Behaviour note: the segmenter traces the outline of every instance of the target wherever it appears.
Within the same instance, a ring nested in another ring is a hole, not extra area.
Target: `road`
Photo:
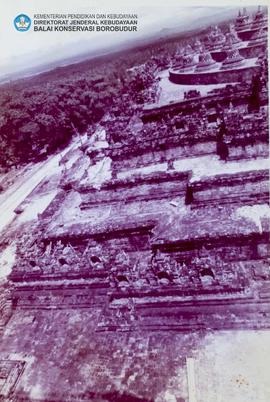
[[[0,195],[0,232],[16,217],[16,213],[14,211],[39,184],[45,177],[61,172],[63,168],[59,163],[61,159],[66,153],[80,145],[78,138],[64,150],[48,158],[46,161],[35,164],[32,169],[29,170],[7,190]]]

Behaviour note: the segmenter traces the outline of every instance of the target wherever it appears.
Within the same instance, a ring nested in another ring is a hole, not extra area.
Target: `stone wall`
[[[203,73],[180,73],[174,70],[170,70],[169,75],[170,80],[175,84],[190,85],[204,85],[211,84],[228,83],[246,81],[250,81],[254,75],[260,73],[260,66],[252,66],[254,67],[241,68],[233,70],[210,71]]]

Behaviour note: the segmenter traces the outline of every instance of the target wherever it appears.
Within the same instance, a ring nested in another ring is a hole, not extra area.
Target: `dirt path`
[[[36,164],[22,175],[12,186],[0,195],[0,208],[1,212],[0,217],[0,232],[15,218],[16,214],[14,211],[25,199],[45,177],[61,172],[63,168],[63,165],[59,165],[61,158],[69,151],[79,146],[79,142],[77,138],[64,150],[50,157],[45,161]]]

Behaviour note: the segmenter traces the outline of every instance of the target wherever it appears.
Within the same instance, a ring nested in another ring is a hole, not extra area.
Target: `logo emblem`
[[[28,16],[24,14],[19,14],[14,20],[14,24],[15,28],[19,31],[25,31],[29,30],[29,29],[31,25],[31,20]]]

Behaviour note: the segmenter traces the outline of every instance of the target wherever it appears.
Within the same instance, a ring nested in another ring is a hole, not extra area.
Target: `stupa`
[[[246,8],[244,8],[242,14],[240,10],[239,11],[238,16],[235,23],[235,28],[237,32],[249,30],[251,27],[252,22],[251,21],[249,16],[247,13]]]
[[[218,64],[214,61],[210,53],[211,52],[202,52],[199,56],[199,61],[195,69],[195,72],[204,72],[211,69],[216,68]]]
[[[233,47],[233,48],[237,48],[241,47],[243,43],[239,37],[238,36],[233,24],[230,24],[229,28],[229,32],[225,35],[226,40],[223,49],[225,50],[226,48],[226,50]]]
[[[191,46],[192,45],[188,44],[185,49],[184,53],[181,58],[181,60],[179,64],[179,72],[184,72],[193,70],[197,63],[197,62],[194,51]]]
[[[263,28],[261,28],[255,32],[252,36],[250,42],[249,40],[248,46],[251,46],[263,44],[267,42],[267,33],[265,29]]]
[[[178,46],[175,53],[174,58],[177,64],[180,62],[181,62],[184,52],[184,51],[183,47],[179,46]]]
[[[257,29],[266,28],[267,26],[267,17],[263,11],[262,10],[261,6],[258,6],[258,9],[254,17],[252,25],[252,29]]]
[[[222,70],[227,69],[232,69],[243,66],[243,65],[245,61],[244,57],[243,57],[239,54],[239,50],[234,48],[232,48],[227,50],[227,56],[225,60],[223,62],[221,68]]]
[[[262,29],[262,28],[267,29],[267,17],[265,13],[260,6],[259,6],[257,11],[253,18],[250,18],[247,13],[246,9],[243,9],[243,12],[240,11],[235,23],[235,28],[237,32],[239,37],[244,41],[249,41],[257,30]]]
[[[225,36],[221,31],[221,29],[217,26],[215,26],[211,31],[209,34],[208,41],[208,50],[212,51],[221,49],[223,46],[225,42]]]
[[[203,50],[203,45],[201,41],[197,39],[194,44],[193,47],[195,53],[200,54]]]

